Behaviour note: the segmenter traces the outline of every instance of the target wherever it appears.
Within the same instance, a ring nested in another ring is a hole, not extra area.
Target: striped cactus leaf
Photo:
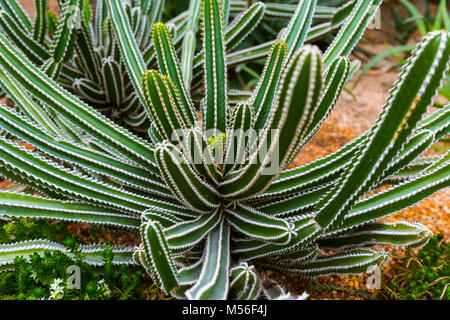
[[[224,20],[225,24],[228,24],[229,19],[230,15],[231,7],[231,0],[223,0],[223,6],[224,16]]]
[[[321,198],[325,196],[330,187],[336,182],[331,179],[330,183],[324,183],[319,187],[304,191],[300,191],[291,195],[287,195],[283,198],[279,200],[269,197],[268,201],[258,202],[255,203],[256,207],[271,215],[282,216],[312,210],[313,208]],[[412,136],[405,148],[394,160],[390,166],[385,170],[385,176],[389,177],[408,166],[411,162],[426,150],[434,141],[434,136],[428,131],[419,131],[416,135]]]
[[[308,129],[308,132],[306,140],[309,141],[312,137],[311,133],[316,132],[333,109],[337,102],[346,82],[347,82],[350,75],[350,61],[346,58],[337,58],[330,66],[330,67],[326,74],[324,81],[324,89],[321,96],[319,105],[314,115],[313,120]]]
[[[397,156],[387,167],[383,174],[379,179],[380,181],[389,177],[395,174],[406,167],[422,154],[432,145],[435,140],[434,135],[429,131],[418,131],[418,132],[410,136],[405,146]]]
[[[225,209],[227,220],[232,227],[250,238],[260,240],[269,243],[284,245],[288,244],[295,235],[294,226],[285,220],[269,216],[261,212],[259,212],[251,208],[240,205],[235,208]]]
[[[230,287],[229,298],[233,300],[253,300],[257,299],[259,295],[261,290],[261,286],[258,275],[254,266],[250,265],[245,262],[241,263],[230,270]]]
[[[189,266],[182,268],[178,271],[178,277],[180,285],[181,286],[187,286],[186,290],[185,291],[197,282],[200,276],[202,268],[202,264],[203,262],[202,260],[198,260],[197,262]],[[178,290],[174,290],[176,294]]]
[[[240,104],[234,110],[229,129],[227,131],[227,135],[225,151],[225,161],[223,165],[223,169],[224,175],[245,165],[245,160],[248,158],[249,146],[254,139],[256,139],[255,133],[253,130],[253,124],[254,118],[252,105],[246,104]]]
[[[230,105],[244,103],[249,101],[249,100],[252,96],[252,92],[235,89],[230,89],[228,93],[228,101]]]
[[[206,99],[205,103],[206,109],[205,116],[203,120],[206,131],[212,130],[213,132],[206,137],[214,136],[218,133],[226,133],[227,93],[226,65],[223,14],[220,0],[203,0],[203,8],[201,16],[203,37],[204,59],[204,69],[205,79]]]
[[[421,224],[405,222],[400,221],[395,223],[374,223],[368,224],[351,232],[335,237],[319,240],[318,243],[321,248],[332,249],[345,249],[361,247],[369,247],[383,244],[388,245],[392,245],[406,247],[420,247],[427,243],[432,236],[433,235],[431,231]]]
[[[190,1],[189,8],[189,15],[187,21],[186,34],[183,40],[181,58],[181,67],[184,78],[184,83],[186,90],[190,90],[192,78],[194,58],[195,57],[196,41],[196,34],[198,30],[198,25],[200,17],[201,5],[201,0]]]
[[[15,257],[22,256],[20,257],[28,258],[35,253],[42,255],[47,251],[57,251],[65,254],[71,257],[75,258],[73,253],[60,244],[45,240],[31,240],[29,241],[19,242],[11,244],[0,244],[0,271],[5,267],[13,265]],[[104,264],[103,259],[103,252],[106,246],[102,245],[91,245],[87,246],[80,246],[81,253],[84,257],[84,262],[93,266],[101,266]],[[112,247],[114,257],[112,263],[118,265],[122,264],[131,265],[135,264],[132,257],[134,248],[124,247]]]
[[[33,100],[23,88],[18,81],[11,77],[4,69],[0,68],[0,86],[8,96],[18,107],[27,118],[31,121],[50,133],[55,134],[58,132],[58,127],[54,122],[49,116],[47,112],[37,103]]]
[[[162,75],[168,76],[173,82],[179,94],[180,106],[179,112],[182,117],[183,121],[185,127],[192,127],[196,122],[196,115],[194,106],[185,86],[180,64],[167,27],[162,23],[156,23],[153,27],[153,44],[157,53],[159,69],[160,69]]]
[[[8,71],[11,76],[22,84],[32,95],[37,97],[48,104],[49,106],[75,123],[80,126],[91,135],[111,144],[139,163],[143,161],[148,163],[150,166],[154,166],[154,162],[148,159],[153,159],[153,148],[142,140],[132,135],[126,130],[112,123],[113,122],[99,114],[90,107],[61,88],[52,80],[46,76],[24,58],[22,54],[13,48],[3,35],[0,35],[0,61],[5,64],[2,66]]]
[[[214,185],[217,185],[221,179],[221,174],[218,170],[218,167],[211,147],[202,131],[198,128],[191,128],[185,131],[182,146],[183,153],[190,163],[201,177]]]
[[[176,216],[165,212],[162,210],[148,209],[143,212],[143,213],[141,217],[143,222],[149,220],[157,222],[164,228],[167,228],[172,226],[183,221],[184,220]]]
[[[195,52],[196,42],[196,34],[191,30],[186,32],[183,42],[181,62],[181,66],[183,75],[185,89],[190,91],[193,74],[193,65]]]
[[[40,43],[43,44],[46,35],[47,27],[47,14],[46,16],[47,8],[47,0],[36,0],[35,2],[34,0],[35,8],[35,16],[36,14],[35,20],[33,24],[33,38]]]
[[[308,1],[303,0],[299,2],[295,11],[286,29],[280,38],[288,45],[287,60],[288,60],[292,57],[295,52],[302,47],[307,37],[309,29],[313,19],[313,15],[315,10],[317,1],[316,0]]]
[[[96,45],[99,46],[103,46],[105,43],[106,39],[104,36],[104,30],[105,20],[107,19],[108,15],[108,11],[105,0],[98,0],[96,3],[95,11],[94,26],[95,33],[97,37],[96,38]]]
[[[321,72],[321,58],[320,51],[315,47],[308,46],[298,51],[292,58],[285,71],[278,90],[279,100],[269,116],[268,124],[261,136],[257,151],[253,155],[249,165],[235,174],[228,177],[220,187],[220,192],[224,197],[236,199],[246,199],[264,191],[277,176],[279,171],[286,167],[290,158],[299,151],[298,144],[304,134],[305,127],[311,120],[311,116],[317,104],[322,85]],[[265,154],[261,157],[261,149]],[[270,169],[273,173],[267,173]]]
[[[273,200],[284,198],[286,194],[291,194],[312,188],[325,183],[335,180],[341,173],[343,169],[347,166],[351,159],[352,154],[357,150],[358,145],[362,143],[369,132],[366,133],[346,145],[334,153],[328,156],[301,167],[283,172],[280,176],[265,193],[261,195],[261,198],[269,198]],[[450,106],[446,106],[420,122],[417,126],[419,130],[427,130],[432,132],[436,139],[440,139],[448,132],[450,132],[450,119],[448,115],[450,111]]]
[[[356,4],[354,5],[349,17],[345,19],[345,23],[332,43],[324,54],[324,64],[326,68],[337,58],[341,56],[348,56],[362,36],[367,26],[372,20],[378,9],[382,1],[383,0],[372,0],[366,1],[362,0],[358,0]]]
[[[358,226],[377,220],[395,212],[402,210],[419,202],[423,199],[433,194],[443,188],[448,187],[450,179],[449,175],[450,169],[450,161],[447,159],[436,168],[432,168],[414,177],[414,180],[404,182],[394,187],[369,198],[356,203],[350,212],[346,215],[342,224],[333,228],[324,234],[333,234],[356,228]]]
[[[205,258],[199,278],[196,284],[186,292],[186,296],[192,300],[223,300],[227,298],[229,287],[229,281],[230,253],[229,249],[230,243],[230,227],[223,218],[220,223],[212,232],[208,234],[205,247]]]
[[[387,253],[383,251],[361,250],[353,250],[336,254],[320,256],[312,261],[284,268],[265,262],[261,264],[275,269],[311,277],[323,276],[333,274],[348,274],[363,273],[368,271],[370,267],[378,266],[387,259]]]
[[[279,81],[287,52],[287,45],[281,41],[276,41],[272,47],[265,65],[262,76],[258,84],[250,101],[250,104],[253,105],[255,112],[255,122],[254,126],[255,130],[262,130],[264,127],[269,116],[272,105],[275,100]]]
[[[295,227],[294,229],[295,235],[287,245],[282,245],[267,243],[259,240],[247,239],[236,239],[232,242],[231,249],[231,253],[238,255],[242,261],[248,261],[266,257],[270,257],[293,252],[304,246],[311,238],[316,236],[320,230],[319,226],[316,224],[311,216],[306,215],[305,217],[292,221]]]
[[[434,47],[436,51],[435,61],[429,70],[418,93],[418,97],[412,103],[409,111],[395,134],[393,144],[385,151],[387,152],[372,175],[376,181],[383,179],[386,173],[386,167],[395,165],[392,159],[397,156],[408,142],[408,138],[413,139],[413,132],[427,111],[429,106],[433,104],[433,101],[450,66],[450,38],[447,34],[443,33],[441,38],[438,34],[430,33],[429,38],[425,38],[418,46],[415,52],[422,50],[424,55],[432,50],[431,42],[434,42]],[[410,65],[410,72],[414,73],[414,69],[419,62]],[[402,92],[400,88],[398,93],[401,97]],[[403,103],[407,103],[406,98]],[[436,49],[437,45],[440,49]]]
[[[155,150],[155,157],[162,176],[167,185],[175,196],[185,205],[190,209],[202,213],[209,213],[215,209],[220,205],[217,191],[211,186],[202,180],[202,179],[190,165],[187,159],[172,145],[168,143],[160,143]]]
[[[108,6],[110,16],[113,22],[112,24],[114,28],[114,33],[119,44],[120,51],[133,86],[142,104],[145,104],[143,88],[141,86],[141,80],[146,68],[143,57],[138,47],[128,19],[127,18],[121,1],[117,0],[107,0],[107,8]]]
[[[247,9],[239,14],[227,27],[225,32],[225,36],[226,50],[230,51],[233,49],[249,35],[258,25],[263,17],[264,13],[265,5],[263,2],[256,2]]]
[[[6,11],[0,11],[0,26],[3,31],[8,38],[20,49],[27,58],[37,65],[41,64],[45,61],[50,58],[50,55],[44,46],[39,43],[28,33],[24,30],[20,28],[18,24],[14,21],[10,14]]]
[[[53,79],[57,79],[62,69],[62,63],[54,60],[53,58],[50,58],[42,64],[41,68],[42,72],[46,74],[49,78]]]
[[[148,39],[141,44],[145,47],[147,47],[148,46],[151,38],[150,36],[151,28],[155,23],[161,20],[162,13],[164,8],[164,0],[152,0],[147,7],[143,7],[142,10],[146,19],[146,23],[145,25],[143,39]]]
[[[77,92],[83,100],[92,103],[99,105],[105,104],[106,101],[108,101],[105,91],[99,87],[97,83],[90,80],[86,78],[78,78],[73,82],[72,86],[75,92]]]
[[[271,51],[272,47],[276,41],[268,41],[268,42],[251,47],[232,52],[228,52],[226,57],[227,67],[229,69],[244,64],[254,62],[267,57]],[[339,28],[342,24],[333,25],[329,22],[323,24],[312,26],[309,30],[305,42],[309,42],[317,40]],[[193,76],[193,88],[195,89],[202,85],[201,77],[202,71],[202,55],[197,55],[194,61]],[[265,4],[266,7],[271,4]]]
[[[449,103],[423,120],[418,124],[418,130],[427,130],[431,131],[435,135],[436,139],[441,139],[446,135],[450,134],[450,103]]]
[[[30,18],[26,12],[21,5],[19,1],[13,0],[0,0],[0,7],[12,17],[13,17],[15,24],[16,24],[21,28],[28,33],[32,31],[33,25]]]
[[[106,176],[119,180],[123,183],[138,187],[160,195],[167,195],[168,190],[160,178],[150,174],[147,170],[123,162],[119,160],[85,148],[85,147],[63,139],[57,138],[38,129],[31,123],[22,118],[12,110],[0,104],[0,126],[12,134],[18,137],[53,156],[54,157]]]
[[[138,214],[147,208],[153,206],[178,211],[184,208],[181,206],[172,204],[168,201],[160,201],[121,190],[105,183],[85,176],[79,175],[55,164],[50,161],[10,143],[4,140],[0,140],[0,169],[3,173],[12,172],[19,172],[22,177],[29,180],[26,184],[34,183],[37,190],[50,190],[51,193],[63,193],[70,198],[90,201],[107,206]]]
[[[111,56],[103,61],[102,66],[102,72],[103,82],[105,86],[105,90],[106,96],[107,101],[116,106],[120,106],[123,100],[125,95],[122,74],[121,69],[118,63],[113,60]]]
[[[313,211],[316,204],[327,192],[334,183],[334,180],[330,183],[321,185],[321,186],[290,195],[279,200],[273,199],[259,203],[253,203],[254,206],[263,212],[271,216],[283,217],[296,215]]]
[[[284,267],[287,267],[300,264],[309,261],[314,260],[317,256],[319,252],[319,248],[317,245],[310,248],[300,248],[288,253],[282,254],[278,256],[274,257],[268,257],[263,260],[268,261],[271,263],[277,264]]]
[[[99,83],[101,78],[101,58],[99,53],[94,46],[94,38],[87,25],[81,22],[79,30],[77,28],[76,45],[76,52],[79,59],[83,61],[83,70],[89,77],[93,82]]]
[[[140,225],[140,219],[130,215],[119,213],[113,210],[106,209],[86,203],[76,202],[62,202],[58,200],[46,199],[38,197],[15,193],[1,192],[0,203],[0,216],[12,218],[24,218],[49,219],[63,221],[79,222],[96,224],[106,226],[130,229],[137,229]]]
[[[148,273],[152,275],[153,278],[166,293],[170,293],[172,289],[178,287],[177,271],[170,255],[170,251],[164,233],[160,224],[150,220],[143,223],[141,227],[141,234],[144,250],[144,254],[140,254],[141,261],[143,265],[148,271]]]
[[[76,39],[76,33],[77,23],[84,23],[82,12],[82,0],[69,0],[64,2],[64,6],[62,9],[62,16],[56,32],[54,41],[52,42],[51,51],[51,55],[55,64],[71,59],[74,51],[74,47]]]
[[[216,228],[222,219],[222,214],[218,208],[213,214],[205,214],[194,220],[190,221],[184,221],[164,229],[164,233],[170,249],[175,252],[185,251],[193,247],[200,242],[215,228]]]
[[[432,33],[421,42],[404,68],[384,108],[383,112],[370,135],[369,140],[361,150],[360,154],[355,155],[349,168],[334,189],[318,203],[317,209],[318,213],[316,219],[322,227],[327,228],[335,223],[339,223],[351,205],[366,187],[369,183],[378,178],[374,173],[380,174],[386,167],[388,160],[385,156],[388,152],[395,155],[404,142],[405,137],[402,133],[409,130],[407,125],[410,120],[414,127],[418,120],[415,116],[424,114],[425,104],[416,112],[411,107],[417,94],[424,94],[419,101],[430,101],[435,94],[450,59],[450,45],[447,34],[441,32]],[[448,52],[445,59],[440,59],[445,52]],[[441,60],[445,61],[445,66],[440,65]],[[421,74],[421,78],[417,76],[418,69]]]
[[[142,85],[146,102],[146,107],[150,116],[154,123],[155,128],[164,140],[172,141],[176,141],[180,138],[178,136],[174,137],[173,135],[186,128],[185,123],[186,119],[181,104],[180,97],[174,83],[166,76],[164,76],[153,70],[146,72],[143,76]]]

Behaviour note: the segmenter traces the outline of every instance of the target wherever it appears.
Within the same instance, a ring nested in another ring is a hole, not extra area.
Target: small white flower
[[[98,284],[101,285],[105,284],[105,280],[103,279],[102,279],[98,281]]]
[[[29,276],[33,279],[36,280],[37,276],[37,275],[36,271],[32,271],[31,275]]]
[[[58,287],[58,289],[57,287],[55,291],[54,289],[54,292],[59,293],[64,293],[64,291],[62,287]]]
[[[50,286],[50,288],[51,290],[49,299],[52,300],[52,299],[59,300],[63,298],[64,294],[64,287],[60,284],[62,284],[63,280],[59,278],[58,278],[54,280],[54,281]]]
[[[297,300],[307,300],[307,299],[309,296],[310,295],[306,292],[303,293],[303,294],[297,297]]]
[[[61,287],[61,285],[63,281],[62,279],[58,278],[56,278],[53,283],[52,283],[50,287],[52,290],[56,290],[57,288]]]

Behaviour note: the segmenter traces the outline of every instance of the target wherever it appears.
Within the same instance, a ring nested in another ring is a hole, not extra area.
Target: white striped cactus
[[[356,1],[346,8],[349,13],[334,41],[323,55],[318,48],[304,43],[313,30],[312,19],[320,10],[315,1],[299,1],[288,26],[271,45],[260,83],[246,101],[231,108],[227,81],[228,45],[234,46],[234,24],[226,30],[221,0],[203,0],[200,13],[203,49],[198,57],[192,55],[197,25],[190,23],[180,59],[171,29],[162,23],[156,23],[151,31],[152,45],[159,70],[146,71],[129,23],[124,23],[126,6],[115,0],[108,0],[108,7],[115,23],[117,42],[130,79],[151,121],[148,140],[141,138],[113,122],[60,86],[46,70],[37,66],[0,34],[0,71],[2,88],[18,106],[16,110],[0,104],[0,127],[7,133],[0,140],[0,173],[46,196],[42,197],[4,192],[0,193],[0,217],[27,217],[86,222],[140,233],[142,242],[135,250],[116,248],[118,262],[142,266],[166,293],[182,299],[256,299],[263,290],[268,298],[293,298],[260,274],[262,267],[312,277],[330,274],[362,273],[386,260],[386,252],[373,250],[376,245],[422,246],[430,239],[431,231],[417,223],[399,222],[395,224],[376,222],[381,218],[410,206],[441,189],[450,186],[450,153],[440,158],[417,159],[432,143],[450,132],[450,104],[424,119],[449,67],[450,41],[448,32],[433,32],[424,38],[405,65],[377,121],[371,129],[333,154],[292,170],[287,167],[318,131],[338,99],[355,66],[346,56],[351,52],[381,1]],[[14,257],[45,249],[65,250],[43,239],[10,245],[0,245],[0,271],[10,269]],[[198,114],[189,92],[194,86],[198,62],[203,68],[205,92]],[[98,246],[84,248],[89,262],[98,263]],[[16,138],[36,146],[37,152],[27,151],[13,142]],[[365,196],[380,186],[395,181],[394,186],[373,196]],[[198,11],[197,3],[192,3],[189,11]],[[109,72],[113,72],[114,60],[109,61]]]

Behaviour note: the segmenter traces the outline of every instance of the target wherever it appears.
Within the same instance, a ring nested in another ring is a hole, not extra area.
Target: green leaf
[[[73,253],[60,244],[46,240],[31,240],[10,244],[0,244],[0,270],[6,267],[14,264],[14,259],[20,256],[28,259],[32,254],[36,253],[42,256],[44,255],[45,251],[57,251],[65,254],[71,257],[75,258]],[[103,253],[106,246],[102,245],[90,245],[86,246],[80,246],[80,250],[84,257],[84,262],[90,265],[98,267],[104,265],[103,257]],[[114,256],[112,263],[116,265],[126,264],[127,265],[135,265],[132,256],[134,248],[126,247],[114,247],[113,249]]]
[[[224,34],[223,13],[220,0],[203,0],[202,21],[204,60],[205,60],[204,67],[206,96],[205,109],[205,117],[203,120],[207,137],[214,136],[218,133],[226,133],[227,99],[227,76]]]
[[[281,39],[287,44],[288,48],[287,59],[290,59],[295,52],[302,47],[307,36],[312,22],[313,16],[316,6],[317,0],[312,0],[308,1],[300,1],[286,29],[282,34]]]
[[[243,262],[230,270],[230,290],[229,297],[233,300],[256,300],[259,295],[261,290],[261,286],[258,275],[254,266],[250,266],[245,262]]]
[[[201,215],[201,216],[194,220],[181,222],[164,229],[164,233],[170,249],[176,252],[183,252],[201,242],[220,222],[223,216],[218,208],[214,213]]]
[[[32,24],[31,20],[21,5],[19,1],[15,0],[0,0],[0,5],[3,10],[9,14],[13,18],[16,25],[23,30],[28,33],[32,31]]]
[[[180,129],[186,129],[185,122],[186,119],[183,114],[183,108],[181,105],[180,98],[174,84],[168,77],[160,74],[153,70],[146,72],[143,77],[142,82],[148,113],[155,125],[155,129],[164,140],[172,141],[176,141],[181,138],[173,135],[180,134]]]
[[[32,96],[41,100],[56,112],[70,120],[72,123],[82,128],[86,132],[118,150],[125,156],[141,164],[144,162],[148,164],[148,169],[152,168],[156,169],[153,160],[153,147],[126,130],[116,125],[110,120],[103,116],[81,101],[63,89],[54,81],[40,71],[33,65],[5,39],[3,35],[0,35],[0,61],[4,69],[29,92]]]
[[[220,186],[220,192],[226,198],[238,200],[248,199],[266,190],[277,176],[280,171],[287,167],[291,160],[300,150],[306,129],[312,120],[312,116],[317,105],[322,84],[322,65],[320,52],[317,47],[306,46],[292,57],[285,70],[277,93],[279,97],[271,111],[267,125],[261,134],[256,151],[251,151],[252,155],[247,166],[236,173],[228,176]]]
[[[197,128],[192,128],[185,131],[182,146],[184,155],[200,176],[207,181],[215,185],[219,183],[221,179],[221,174],[218,169],[212,149],[201,129],[196,127]]]
[[[436,93],[450,58],[450,43],[448,39],[448,35],[442,32],[436,32],[428,35],[417,48],[405,67],[388,100],[380,117],[369,136],[365,144],[353,158],[352,163],[336,185],[325,198],[321,200],[317,206],[317,215],[316,220],[322,227],[327,228],[336,223],[340,222],[350,207],[375,179],[379,179],[380,175],[394,156],[396,155],[403,145],[407,137],[415,127]],[[422,95],[416,105],[412,107],[417,95]]]
[[[171,144],[166,142],[157,145],[155,152],[155,157],[162,176],[167,185],[181,202],[189,208],[200,213],[210,213],[220,205],[218,195],[215,189],[201,179],[201,178],[189,164],[188,160]]]
[[[229,287],[229,277],[230,255],[229,249],[230,243],[230,226],[222,219],[221,223],[208,235],[205,247],[205,259],[203,263],[203,267],[198,281],[193,287],[186,292],[186,296],[192,300],[224,300],[227,298]]]
[[[140,223],[140,219],[136,217],[119,213],[115,211],[86,203],[74,202],[62,202],[59,200],[54,200],[22,194],[4,192],[0,192],[0,216],[12,218],[24,218],[49,219],[55,220],[76,222],[89,223],[113,227],[117,227],[129,229],[135,229],[139,227]]]
[[[230,127],[227,131],[227,135],[225,153],[225,162],[223,168],[224,175],[231,171],[243,166],[248,156],[249,146],[255,137],[253,130],[253,122],[254,118],[252,105],[243,104],[235,107],[231,121]]]
[[[112,24],[121,54],[123,60],[134,88],[142,104],[145,104],[143,88],[141,86],[141,80],[146,68],[143,57],[138,47],[129,22],[126,16],[123,6],[123,2],[116,0],[107,0],[110,16],[112,20]]]
[[[283,245],[290,243],[291,238],[295,236],[294,227],[285,220],[269,216],[263,213],[246,206],[238,205],[234,208],[225,209],[227,215],[227,219],[231,226],[242,234],[254,239],[269,243],[273,243]]]
[[[285,61],[287,46],[284,42],[278,41],[273,44],[266,62],[262,76],[256,88],[250,101],[250,104],[253,105],[255,112],[255,122],[254,126],[255,130],[262,130],[264,127],[269,116],[272,105],[276,98],[277,89],[283,66]]]
[[[264,14],[265,4],[261,2],[257,2],[252,5],[246,10],[241,12],[227,27],[225,35],[226,50],[230,51],[236,47],[240,43],[258,26]]]
[[[180,64],[169,32],[166,26],[162,23],[156,23],[153,27],[152,35],[153,43],[157,54],[159,67],[161,74],[169,77],[177,90],[180,102],[180,108],[179,112],[182,117],[183,121],[185,127],[192,127],[197,122],[196,117],[195,108],[188,92],[185,86]]]
[[[358,0],[349,17],[346,19],[345,24],[340,30],[338,34],[328,48],[324,55],[324,64],[327,69],[335,59],[341,56],[348,56],[362,36],[367,26],[371,21],[373,17],[376,13],[381,3],[381,0]]]
[[[47,0],[35,0],[35,20],[33,26],[33,36],[35,40],[42,44],[44,43],[45,35],[46,37],[47,25]]]
[[[319,256],[313,261],[301,263],[296,265],[283,268],[269,263],[261,263],[267,267],[273,268],[287,272],[305,275],[308,277],[313,277],[337,274],[351,274],[368,272],[367,271],[370,267],[379,265],[387,259],[387,254],[383,251],[378,252],[370,250],[356,250],[330,255]]]
[[[141,227],[141,235],[144,248],[144,255],[141,255],[141,261],[149,274],[151,274],[153,278],[166,293],[170,293],[172,289],[178,286],[177,272],[170,256],[170,251],[161,226],[159,223],[150,220],[143,223]]]
[[[401,222],[402,221],[394,223],[372,223],[340,236],[319,240],[319,245],[321,248],[332,249],[343,249],[361,247],[367,247],[381,245],[392,245],[406,247],[420,247],[426,244],[433,235],[431,231],[421,224],[417,223]]]

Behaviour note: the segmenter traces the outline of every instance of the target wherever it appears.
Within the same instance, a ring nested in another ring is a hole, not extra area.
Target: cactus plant
[[[140,265],[166,293],[182,299],[253,299],[265,292],[268,298],[291,296],[259,272],[266,268],[313,277],[329,274],[362,273],[386,260],[386,252],[373,249],[377,245],[422,246],[432,235],[422,224],[403,222],[393,224],[376,222],[381,218],[407,207],[450,185],[450,156],[416,160],[431,144],[450,131],[450,104],[424,119],[449,66],[450,44],[448,32],[432,32],[424,38],[405,65],[378,119],[371,129],[333,154],[295,169],[287,168],[302,149],[317,133],[338,99],[355,66],[347,57],[361,36],[381,0],[357,1],[329,48],[322,54],[317,47],[306,44],[317,1],[300,1],[287,27],[271,46],[260,82],[247,101],[231,108],[228,102],[226,36],[221,0],[203,0],[200,13],[203,49],[201,56],[205,92],[198,114],[189,92],[189,85],[194,83],[195,73],[188,75],[185,65],[195,66],[192,50],[181,51],[185,59],[180,62],[170,28],[160,22],[152,27],[152,44],[159,69],[145,72],[132,30],[126,22],[116,25],[117,43],[131,79],[151,122],[148,139],[141,138],[113,122],[60,86],[45,70],[34,65],[1,34],[0,39],[0,71],[2,88],[20,108],[16,110],[0,104],[0,127],[6,132],[0,140],[0,170],[2,174],[37,191],[46,197],[0,192],[0,216],[79,221],[140,233],[142,243],[135,248],[115,248],[118,263]],[[15,256],[48,249],[63,250],[59,245],[43,240],[0,246],[0,271],[8,270]],[[123,22],[126,7],[117,0],[107,0],[111,17]],[[47,122],[35,120],[42,115],[58,116],[61,120],[56,129]],[[92,263],[100,263],[96,255],[100,247],[83,247]],[[14,143],[18,138],[38,148],[34,153]],[[366,196],[389,181],[395,186],[375,195]],[[184,42],[192,45],[192,36]]]
[[[0,28],[2,33],[15,43],[25,56],[63,87],[116,122],[141,132],[146,132],[150,124],[145,108],[143,98],[139,83],[141,78],[133,76],[157,67],[157,58],[151,35],[152,24],[161,20],[164,4],[164,0],[143,1],[129,0],[118,3],[99,0],[93,13],[88,0],[59,1],[60,20],[54,13],[47,11],[47,0],[35,0],[36,18],[32,22],[17,1],[3,0],[0,4]],[[228,2],[227,12],[230,17],[225,23],[227,54],[232,55],[239,63],[252,61],[262,57],[268,53],[271,42],[258,47],[236,50],[238,45],[249,36],[256,27],[264,20],[273,19],[287,21],[296,8],[292,5],[255,3],[247,9],[245,1]],[[195,53],[201,0],[190,1],[189,10],[169,20],[166,24],[171,32],[176,50],[182,51],[183,73],[189,81],[195,74],[194,90],[201,86],[202,57],[201,52]],[[344,6],[340,9],[321,6],[313,18],[319,23],[311,32],[309,40],[314,40],[341,26],[345,15]],[[229,96],[235,99],[247,99],[248,93],[232,90]],[[123,37],[124,33],[133,34],[133,41]],[[121,6],[121,11],[117,11],[116,5]],[[64,122],[57,118],[52,121]],[[190,82],[186,89],[190,89]],[[138,56],[132,53],[139,52]]]

